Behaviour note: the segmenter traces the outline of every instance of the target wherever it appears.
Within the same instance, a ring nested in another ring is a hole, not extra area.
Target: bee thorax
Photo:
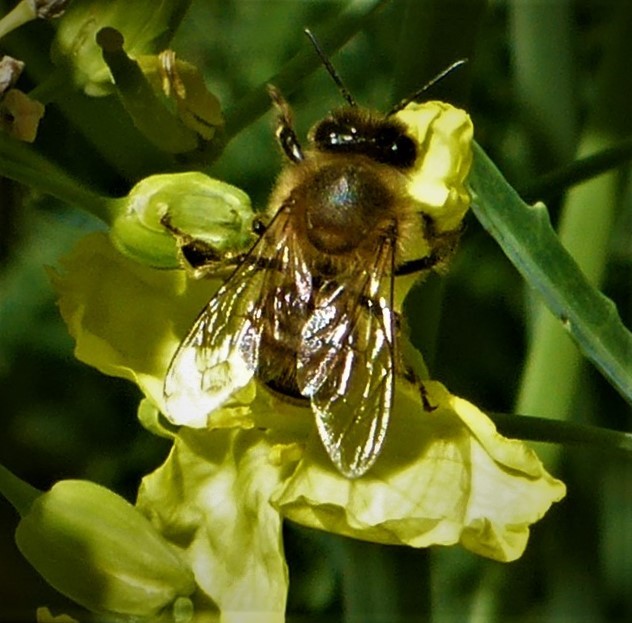
[[[321,252],[334,255],[347,253],[359,247],[388,217],[391,200],[390,192],[380,181],[371,167],[360,164],[351,164],[343,166],[337,164],[324,167],[315,172],[309,183],[304,186],[303,207],[305,232],[312,245]]]

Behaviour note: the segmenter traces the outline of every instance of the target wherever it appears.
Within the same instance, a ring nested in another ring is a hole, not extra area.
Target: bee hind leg
[[[410,383],[418,388],[424,411],[429,413],[436,410],[438,406],[431,403],[428,393],[423,380],[415,372],[412,367],[406,366],[403,371],[403,377]]]
[[[432,405],[429,399],[428,394],[423,381],[418,381],[418,385],[423,406],[425,412],[431,412],[437,409],[437,405]]]
[[[277,127],[275,133],[280,146],[283,152],[292,163],[300,163],[304,158],[303,152],[293,127],[293,118],[291,109],[278,88],[272,85],[267,86],[268,93],[278,114],[277,119]]]

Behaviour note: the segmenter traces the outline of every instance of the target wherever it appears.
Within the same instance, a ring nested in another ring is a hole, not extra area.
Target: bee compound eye
[[[412,165],[415,161],[417,152],[414,141],[410,137],[393,127],[384,127],[377,135],[375,139],[376,151],[376,158],[381,162],[392,165],[397,167],[406,168]]]
[[[317,146],[322,149],[326,149],[337,143],[336,139],[340,132],[339,126],[336,122],[329,120],[325,120],[318,125],[314,133],[314,141]]]
[[[417,156],[417,150],[414,141],[409,137],[405,135],[400,135],[393,144],[392,152],[396,161],[392,164],[402,167],[408,167],[413,165]]]

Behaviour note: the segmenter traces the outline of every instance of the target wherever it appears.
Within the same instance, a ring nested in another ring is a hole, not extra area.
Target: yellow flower
[[[424,413],[419,391],[404,381],[397,383],[395,406],[384,450],[372,470],[360,479],[349,480],[338,473],[327,458],[315,432],[311,410],[282,401],[254,383],[212,417],[213,429],[181,429],[174,437],[174,448],[164,465],[143,480],[137,504],[166,538],[172,540],[193,570],[198,587],[222,613],[223,621],[239,620],[244,611],[261,611],[263,620],[283,621],[287,580],[280,526],[284,518],[312,527],[365,540],[419,546],[459,544],[476,553],[501,561],[516,560],[526,548],[530,525],[541,518],[552,503],[564,497],[565,485],[551,477],[523,442],[502,437],[488,418],[472,404],[451,394],[438,382],[425,382],[429,401],[438,408]],[[173,351],[217,283],[187,283],[182,275],[143,267],[118,255],[105,235],[92,235],[65,260],[54,281],[61,296],[60,309],[77,343],[77,357],[107,373],[135,380],[156,410],[162,405],[162,381]]]
[[[475,553],[500,561],[516,560],[526,548],[530,526],[565,494],[565,485],[548,474],[534,453],[523,442],[502,437],[485,414],[465,400],[455,397],[437,381],[424,381],[425,396],[417,385],[398,377],[392,413],[383,448],[371,470],[353,480],[342,475],[327,456],[317,431],[311,407],[284,400],[249,378],[217,409],[198,408],[207,395],[196,390],[170,422],[182,426],[177,432],[163,424],[157,412],[164,411],[163,380],[172,354],[218,283],[187,283],[182,276],[156,272],[117,255],[106,237],[94,235],[62,263],[62,273],[54,277],[62,313],[77,343],[77,357],[105,372],[136,381],[145,395],[138,417],[150,430],[173,438],[173,449],[165,464],[144,479],[136,503],[154,526],[180,549],[211,612],[219,611],[222,621],[243,621],[247,613],[258,621],[283,621],[288,579],[282,544],[282,521],[286,519],[314,528],[373,542],[418,547],[459,544]],[[451,250],[470,200],[465,181],[471,162],[472,124],[466,113],[439,102],[410,105],[396,115],[415,137],[421,152],[414,168],[408,172],[409,191],[419,211],[432,217],[433,230],[426,239],[427,253]],[[414,362],[422,378],[422,357],[400,336],[408,362]],[[413,281],[412,277],[397,284],[396,308]],[[187,373],[175,379],[186,384]]]

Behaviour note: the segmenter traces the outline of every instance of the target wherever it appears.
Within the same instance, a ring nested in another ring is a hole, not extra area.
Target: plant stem
[[[36,13],[29,2],[23,0],[17,5],[7,14],[0,20],[0,39],[2,37],[26,23],[36,18]]]
[[[270,109],[270,99],[267,92],[267,83],[275,84],[285,95],[289,95],[297,89],[302,81],[321,66],[321,62],[318,56],[310,46],[306,45],[283,68],[280,72],[255,89],[235,105],[227,110],[225,114],[225,144],[229,142],[232,138]],[[362,28],[363,24],[385,5],[389,0],[378,0],[367,11],[360,2],[360,8],[354,6],[336,17],[336,21],[327,28],[320,30],[317,34],[319,43],[326,54],[330,55],[338,49]]]
[[[113,204],[112,199],[93,192],[89,190],[29,146],[0,133],[0,174],[39,191],[53,196],[71,205],[84,209],[107,223],[111,223]]]
[[[609,453],[620,452],[632,457],[632,433],[622,432],[595,426],[531,416],[501,414],[497,413],[488,413],[489,417],[493,420],[501,434],[526,440],[567,445],[580,445],[604,450]]]
[[[0,494],[4,496],[18,512],[20,516],[24,516],[30,508],[33,502],[42,492],[20,479],[0,464]]]
[[[517,187],[518,192],[526,202],[532,202],[561,194],[571,187],[587,181],[601,174],[628,163],[632,160],[632,137],[620,142],[614,146],[609,146],[588,156],[576,160],[569,165],[563,166],[539,177],[529,183]]]

